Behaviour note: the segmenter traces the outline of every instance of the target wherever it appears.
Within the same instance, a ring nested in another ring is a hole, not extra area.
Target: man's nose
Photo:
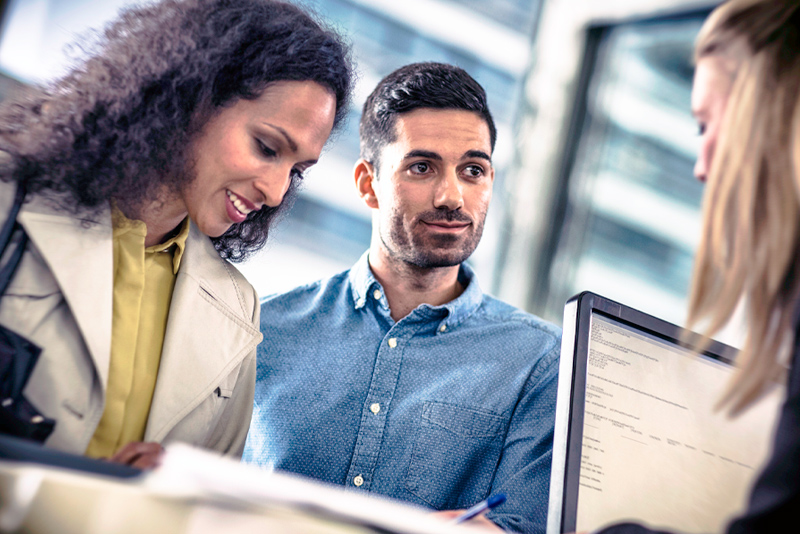
[[[463,207],[463,199],[462,184],[458,177],[457,172],[454,170],[448,172],[440,179],[435,193],[434,202],[434,207],[439,208],[446,208],[450,210],[455,210]]]

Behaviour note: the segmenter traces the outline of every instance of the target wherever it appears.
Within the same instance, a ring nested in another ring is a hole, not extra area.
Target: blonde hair
[[[708,178],[703,210],[703,232],[695,263],[689,307],[689,324],[694,325],[707,320],[706,334],[711,336],[730,320],[739,302],[743,300],[747,315],[746,338],[739,356],[739,370],[722,401],[735,414],[752,404],[771,384],[785,375],[785,360],[793,338],[794,316],[800,286],[800,118],[800,2],[796,0],[731,0],[717,8],[703,26],[696,44],[695,60],[718,56],[730,67],[734,78]]]

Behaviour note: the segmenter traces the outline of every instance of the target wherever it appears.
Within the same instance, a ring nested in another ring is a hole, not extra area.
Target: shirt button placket
[[[371,397],[366,401],[353,456],[348,475],[348,483],[355,487],[368,490],[372,489],[372,476],[378,457],[387,419],[383,415],[388,412],[391,398],[397,384],[402,353],[399,347],[400,343],[397,336],[384,338],[379,348],[375,364],[373,377],[370,385]],[[378,298],[378,294],[374,293],[373,297]]]

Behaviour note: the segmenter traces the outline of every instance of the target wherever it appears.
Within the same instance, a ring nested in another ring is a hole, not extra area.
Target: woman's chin
[[[201,222],[196,223],[197,226],[201,233],[211,238],[217,238],[221,236],[227,232],[234,224],[229,221],[224,224],[217,223],[215,224],[204,224]]]

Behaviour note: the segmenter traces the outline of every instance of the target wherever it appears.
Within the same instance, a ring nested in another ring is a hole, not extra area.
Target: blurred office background
[[[580,291],[591,290],[682,325],[693,256],[697,244],[702,187],[691,175],[697,146],[697,129],[690,114],[691,56],[693,42],[702,21],[715,2],[693,0],[406,0],[299,0],[345,34],[353,44],[360,78],[347,126],[327,148],[319,165],[308,175],[300,197],[266,249],[240,267],[262,295],[286,290],[348,268],[369,246],[370,212],[356,195],[351,169],[358,156],[358,121],[363,100],[380,78],[403,64],[416,61],[445,61],[464,67],[486,88],[500,135],[493,161],[497,170],[493,200],[481,245],[470,260],[485,291],[560,324],[564,301]],[[131,0],[11,0],[3,4],[3,24],[0,30],[0,97],[12,96],[29,84],[45,83],[80,58],[81,48],[67,45],[77,38],[91,38],[90,28],[99,28]]]

